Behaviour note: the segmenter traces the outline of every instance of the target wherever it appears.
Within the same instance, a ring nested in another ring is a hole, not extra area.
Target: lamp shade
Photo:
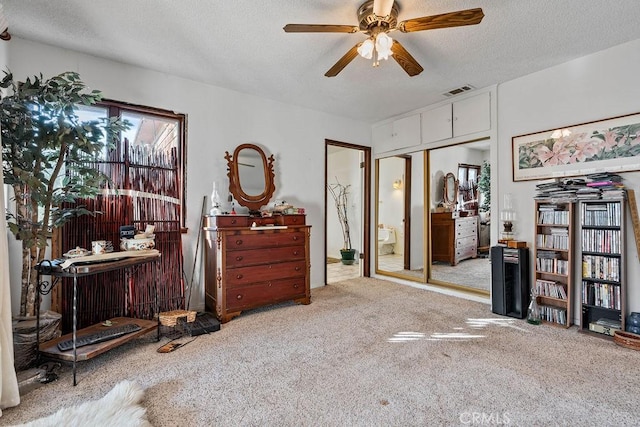
[[[366,59],[372,59],[373,55],[374,47],[374,43],[372,39],[367,39],[358,47],[357,51],[359,55]]]
[[[392,54],[391,47],[393,43],[393,39],[385,33],[382,32],[377,35],[376,40],[375,47],[378,54],[378,58],[387,60],[390,55]]]

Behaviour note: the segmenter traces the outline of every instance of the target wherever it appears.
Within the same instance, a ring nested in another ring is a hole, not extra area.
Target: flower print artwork
[[[640,113],[561,129],[520,136],[513,138],[514,170],[514,181],[522,180],[572,176],[604,171],[616,172],[640,169]]]

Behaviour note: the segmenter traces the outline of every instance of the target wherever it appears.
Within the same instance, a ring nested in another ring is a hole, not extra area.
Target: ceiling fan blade
[[[325,74],[326,77],[334,77],[344,69],[358,54],[357,49],[363,43],[358,43],[353,47],[328,70]]]
[[[478,24],[482,21],[484,14],[481,8],[474,8],[460,11],[406,20],[399,23],[397,29],[403,32],[411,32],[427,30],[444,28]]]
[[[392,8],[395,0],[374,0],[373,5],[373,13],[380,17],[384,17],[390,14]]]
[[[333,33],[354,33],[359,31],[359,26],[341,25],[334,25],[312,24],[288,24],[283,28],[286,33],[320,32]]]
[[[409,53],[397,40],[394,40],[391,49],[393,53],[392,57],[393,57],[398,64],[403,68],[408,75],[412,77],[420,74],[423,70],[423,68]]]

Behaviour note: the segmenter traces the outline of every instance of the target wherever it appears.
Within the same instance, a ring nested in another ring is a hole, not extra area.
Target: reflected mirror
[[[444,176],[443,199],[444,197],[443,204],[455,211],[455,206],[457,202],[458,188],[458,181],[453,173],[449,172]]]
[[[425,178],[424,171],[426,152],[421,152],[386,158],[376,160],[376,239],[377,243],[376,258],[376,273],[423,283],[426,282],[424,233],[425,213]]]
[[[429,282],[466,290],[489,296],[490,284],[490,261],[488,257],[490,242],[490,212],[484,212],[478,207],[483,205],[483,198],[491,195],[480,192],[478,182],[483,178],[479,172],[484,161],[490,161],[490,141],[486,140],[429,150],[428,159],[430,184],[429,203],[431,222],[431,262],[429,272]]]
[[[225,158],[228,163],[229,190],[235,199],[240,205],[248,208],[251,213],[257,213],[261,207],[267,205],[275,190],[274,180],[275,176],[273,168],[274,158],[272,154],[268,159],[261,148],[253,144],[242,144],[235,149],[233,155],[226,152]]]

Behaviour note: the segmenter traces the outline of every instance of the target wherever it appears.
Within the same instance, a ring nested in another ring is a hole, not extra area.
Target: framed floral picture
[[[513,181],[533,180],[584,175],[599,172],[619,172],[640,170],[640,113],[556,129],[512,137]]]

